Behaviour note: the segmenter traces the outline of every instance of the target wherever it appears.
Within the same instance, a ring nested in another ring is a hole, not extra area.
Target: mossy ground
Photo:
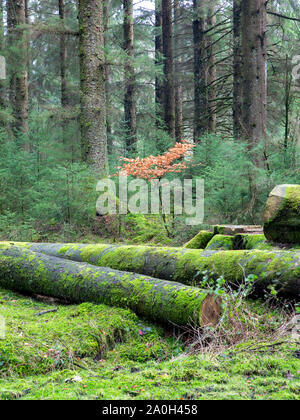
[[[286,337],[278,342],[246,342],[220,352],[203,352],[196,355],[188,355],[182,342],[176,338],[177,331],[167,331],[136,316],[131,311],[86,303],[79,305],[65,305],[55,302],[37,300],[0,289],[0,314],[5,318],[7,326],[6,338],[0,341],[0,400],[13,399],[184,399],[300,399],[300,374],[299,345]],[[58,311],[40,315],[36,314],[56,307]],[[274,325],[281,318],[271,312],[267,315],[274,318]],[[258,335],[261,341],[263,330]]]

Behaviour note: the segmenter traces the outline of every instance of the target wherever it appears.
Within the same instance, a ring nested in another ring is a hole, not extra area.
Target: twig
[[[49,310],[39,312],[39,313],[34,314],[35,316],[39,316],[47,314],[53,312],[57,312],[58,310],[58,308],[53,309]]]

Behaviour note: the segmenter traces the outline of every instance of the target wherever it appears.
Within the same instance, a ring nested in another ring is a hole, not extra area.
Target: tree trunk
[[[66,299],[71,302],[77,303],[87,301],[130,309],[141,315],[158,322],[175,324],[181,326],[194,322],[198,325],[204,326],[216,324],[221,315],[221,299],[212,296],[206,291],[191,287],[187,287],[179,283],[170,282],[136,274],[118,271],[110,268],[97,267],[87,264],[63,260],[63,259],[32,252],[21,248],[0,246],[0,286],[23,293],[39,294]]]
[[[60,36],[60,60],[61,82],[61,103],[62,107],[64,107],[68,105],[67,80],[67,48],[65,36],[63,30]],[[59,14],[63,28],[65,27],[65,0],[59,0]]]
[[[0,3],[0,55],[4,56],[5,46],[4,25],[4,11],[3,0],[1,0]],[[0,80],[0,107],[1,109],[5,109],[7,105],[6,96],[6,81],[4,80]]]
[[[101,266],[138,273],[168,280],[177,281],[189,285],[193,285],[201,281],[206,274],[213,279],[223,276],[227,283],[234,287],[243,283],[246,277],[251,274],[258,276],[254,285],[254,295],[264,297],[269,286],[274,286],[278,292],[280,296],[300,300],[300,252],[270,250],[212,251],[206,251],[182,248],[160,248],[140,246],[99,245],[69,244],[33,244],[27,243],[22,245],[33,251],[81,262],[85,262]]]
[[[216,109],[217,105],[216,100],[216,84],[215,84],[217,77],[216,58],[215,53],[214,38],[211,34],[207,36],[207,87],[208,103],[207,107],[208,117],[208,132],[215,132],[217,125],[217,116]],[[213,28],[216,24],[216,6],[212,3],[208,10],[207,25],[207,30]]]
[[[242,119],[243,81],[242,55],[241,26],[241,0],[234,0],[233,3],[233,66],[234,75],[233,94],[233,128],[234,138],[237,140],[241,139],[242,133]]]
[[[14,60],[14,56],[12,52],[14,45],[14,34],[13,30],[15,26],[15,15],[13,5],[13,0],[6,0],[7,22],[7,27],[8,31],[7,36],[8,58],[7,62],[9,66],[9,101],[13,109],[14,109],[16,90],[15,92],[16,86],[16,72]]]
[[[110,86],[111,82],[111,72],[110,65],[106,59],[105,64],[105,86],[106,106],[107,114],[106,121],[107,135],[108,153],[111,154],[113,150],[112,137],[111,114],[112,109],[111,98]],[[110,8],[110,0],[104,0],[103,4],[104,26],[104,47],[107,52],[108,46],[108,32],[110,20],[109,14]]]
[[[25,30],[15,30],[18,26],[26,24],[25,5],[25,0],[7,0],[7,8],[8,30],[10,31],[9,40],[9,46],[15,49],[16,58],[14,60],[17,65],[12,64],[11,72],[10,95],[12,102],[14,118],[15,118],[14,127],[14,131],[17,137],[21,133],[26,133],[28,130],[28,73],[27,68],[28,60],[27,55],[28,41]],[[27,150],[29,145],[24,145]]]
[[[207,109],[207,96],[206,87],[207,85],[205,67],[206,69],[205,56],[205,39],[204,35],[205,25],[204,10],[202,0],[193,0],[193,9],[194,13],[193,30],[194,54],[194,141],[199,143],[201,136],[208,130]]]
[[[180,21],[181,12],[179,0],[174,0],[174,6],[175,36],[175,97],[175,137],[178,142],[182,141],[183,137],[183,121],[182,98],[182,94],[183,86],[182,88],[181,67],[182,60],[181,57],[182,52],[181,50],[182,46],[181,46]]]
[[[163,62],[162,58],[163,56],[162,30],[162,7],[161,0],[155,0],[155,28],[156,32],[155,37],[155,64],[158,69],[157,72],[161,69]],[[163,116],[163,85],[162,78],[160,74],[156,74],[155,83],[155,94],[156,116],[156,125],[158,128],[162,128]]]
[[[251,149],[256,146],[259,141],[264,140],[266,133],[266,116],[267,94],[267,78],[266,29],[266,0],[242,0],[241,4],[242,6],[242,47],[243,63],[242,67],[243,83],[243,96],[242,123],[243,137],[248,140],[249,148]]]
[[[127,153],[133,153],[136,149],[136,102],[135,93],[136,87],[134,63],[134,37],[133,14],[133,0],[123,0],[124,10],[124,50],[126,55],[124,68],[125,74],[125,87],[124,108],[125,124],[126,146]]]
[[[102,174],[106,173],[107,167],[107,144],[106,121],[105,80],[105,66],[103,24],[103,3],[96,0],[79,0],[79,19],[80,61],[81,95],[81,116],[80,120],[81,130],[82,154],[83,160],[93,165],[94,168]]]
[[[174,78],[174,68],[173,45],[172,4],[172,0],[162,0],[162,23],[163,45],[164,67],[164,91],[163,95],[164,103],[164,122],[168,132],[171,137],[175,139],[175,101]]]

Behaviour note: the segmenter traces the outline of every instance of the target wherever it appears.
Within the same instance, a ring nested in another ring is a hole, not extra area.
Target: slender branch
[[[267,11],[268,14],[276,16],[282,18],[294,21],[300,22],[300,19],[298,18],[288,16],[273,12],[269,11]]]

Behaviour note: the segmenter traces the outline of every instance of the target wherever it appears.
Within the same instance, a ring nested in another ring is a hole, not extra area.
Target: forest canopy
[[[6,57],[7,77],[0,84],[0,175],[0,233],[4,238],[8,231],[11,239],[42,239],[53,233],[70,240],[79,233],[89,234],[97,230],[95,185],[102,176],[116,173],[120,157],[131,159],[162,155],[178,142],[186,141],[194,146],[190,163],[181,173],[181,177],[205,180],[205,223],[261,223],[267,195],[277,183],[299,183],[299,96],[300,92],[299,45],[299,1],[225,0],[200,1],[158,0],[154,1],[110,0],[103,1],[71,0],[2,0],[1,4],[0,55]],[[184,226],[178,217],[174,234],[181,236]],[[114,221],[110,221],[110,230],[115,231]]]

